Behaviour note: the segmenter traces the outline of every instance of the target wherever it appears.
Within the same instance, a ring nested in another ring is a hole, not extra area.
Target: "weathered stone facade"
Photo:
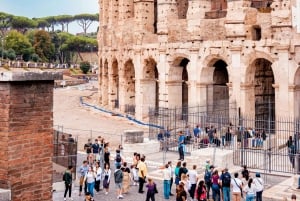
[[[33,200],[37,200],[52,201],[52,170],[53,142],[53,95],[54,79],[62,79],[62,73],[54,72],[34,72],[19,70],[15,72],[0,69],[0,74],[0,188],[11,190],[12,201]]]
[[[269,115],[264,103],[272,103],[272,115],[299,117],[300,106],[300,31],[299,0],[250,1],[240,0],[229,1],[181,0],[99,0],[100,8],[100,18],[99,45],[100,57],[99,78],[100,82],[99,101],[101,105],[114,109],[125,111],[128,105],[135,105],[135,116],[140,119],[147,116],[149,107],[174,107],[202,105],[211,106],[213,111],[219,107],[226,107],[231,111],[231,105],[235,105],[242,113],[254,115],[259,118]]]

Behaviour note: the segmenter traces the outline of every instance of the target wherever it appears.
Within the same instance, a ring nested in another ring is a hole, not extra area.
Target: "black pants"
[[[204,183],[206,184],[207,192],[207,198],[206,198],[208,201],[209,197],[211,186],[213,184],[209,183]]]
[[[100,190],[100,180],[95,180],[95,186],[94,187],[97,192],[101,191]]]
[[[84,193],[88,192],[87,191],[87,183],[85,181],[83,185],[84,185]],[[82,190],[83,186],[81,185],[80,184],[79,191],[81,194]]]
[[[155,194],[151,192],[147,192],[146,201],[149,201],[151,198],[151,201],[155,201]]]
[[[179,153],[179,158],[180,160],[184,160],[184,153],[183,148],[181,145],[178,149]]]
[[[189,191],[191,198],[195,199],[194,198],[194,195],[196,187],[196,184],[192,184],[190,190]]]
[[[139,177],[139,191],[137,192],[143,192],[144,182],[145,184],[145,179],[141,177]]]
[[[256,201],[262,201],[262,195],[263,191],[258,191],[260,192],[256,192]]]
[[[72,184],[69,184],[65,183],[65,187],[64,198],[66,197],[68,190],[69,192],[69,197],[71,197]]]
[[[170,194],[171,196],[172,192],[171,189],[172,191],[173,178],[174,177],[171,177],[170,182]]]

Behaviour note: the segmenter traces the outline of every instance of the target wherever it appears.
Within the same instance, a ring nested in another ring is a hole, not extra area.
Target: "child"
[[[151,178],[148,178],[148,185],[147,183],[146,187],[148,190],[147,189],[146,201],[149,201],[151,198],[151,201],[155,201],[155,193],[157,193],[156,185]]]

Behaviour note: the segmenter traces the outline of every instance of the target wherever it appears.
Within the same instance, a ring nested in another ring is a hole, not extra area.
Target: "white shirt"
[[[248,184],[244,187],[243,191],[247,193],[249,195],[254,195],[255,193],[255,186],[252,182],[251,188],[249,188]]]
[[[197,174],[196,170],[190,170],[188,171],[189,179],[190,183],[192,184],[196,184],[197,180]]]
[[[163,174],[163,180],[170,180],[171,179],[171,175],[169,169],[168,168],[164,168],[162,172]]]
[[[232,178],[231,181],[232,188],[232,192],[241,192],[240,187],[242,187],[242,181],[238,178]]]
[[[94,170],[96,174],[96,181],[97,181],[101,180],[102,174],[102,170],[100,166],[96,172],[96,167]]]
[[[85,175],[85,179],[87,183],[93,183],[95,181],[96,175],[94,172],[89,172]]]
[[[253,179],[253,185],[254,183],[256,187],[256,191],[258,192],[263,191],[264,185],[262,178],[257,178],[257,177]]]

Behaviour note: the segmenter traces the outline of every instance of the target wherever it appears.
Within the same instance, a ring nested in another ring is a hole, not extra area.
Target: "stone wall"
[[[41,200],[48,201],[52,200],[52,167],[53,145],[53,94],[54,78],[62,79],[62,73],[41,73],[25,72],[19,73],[2,71],[0,75],[0,188],[11,190],[12,200],[16,201],[27,200]]]

